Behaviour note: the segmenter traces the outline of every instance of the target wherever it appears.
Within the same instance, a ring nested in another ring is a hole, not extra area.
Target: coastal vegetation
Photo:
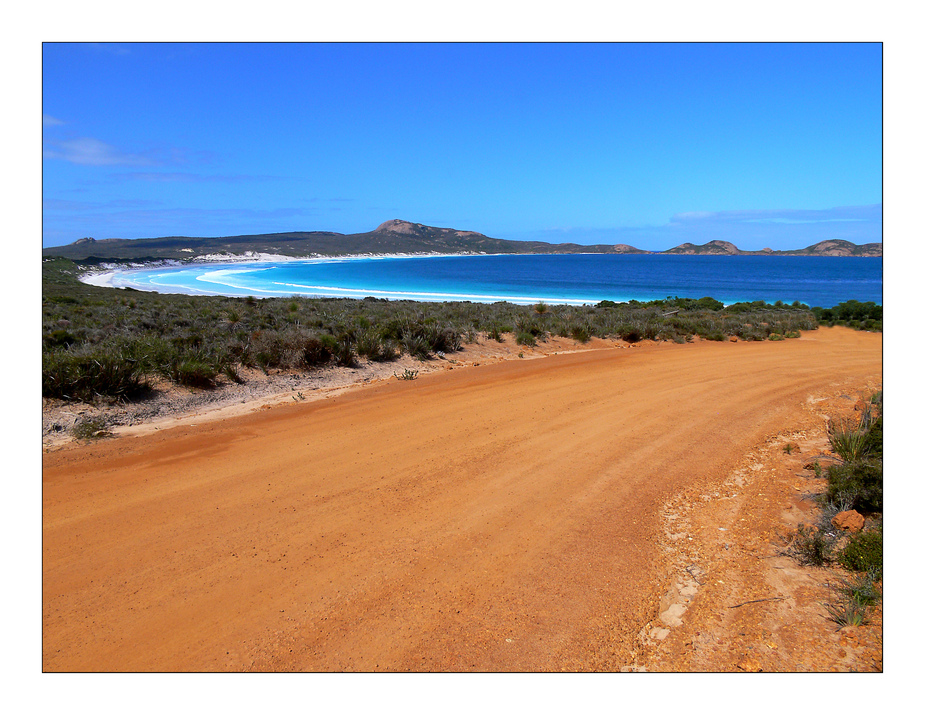
[[[829,443],[838,460],[825,470],[814,463],[815,472],[827,480],[827,489],[818,497],[821,510],[818,524],[811,526],[800,525],[790,548],[792,555],[805,564],[821,567],[837,564],[855,575],[834,589],[839,597],[835,604],[824,604],[831,617],[839,626],[864,624],[868,608],[880,600],[880,592],[877,585],[883,581],[883,410],[882,393],[878,392],[867,401],[857,422],[844,421],[829,425]],[[837,515],[854,511],[863,527],[842,536],[834,525]]]
[[[749,341],[784,339],[818,327],[814,313],[805,304],[770,304],[758,301],[727,306],[710,297],[695,299],[670,296],[660,301],[617,303],[606,300],[592,306],[489,304],[465,302],[425,303],[376,299],[304,298],[241,298],[161,294],[92,286],[77,281],[82,268],[67,259],[43,260],[42,396],[87,402],[101,397],[127,401],[143,395],[155,376],[192,388],[212,388],[226,381],[239,382],[242,366],[270,370],[310,370],[327,364],[354,367],[359,359],[388,362],[405,353],[423,360],[462,349],[467,342],[513,340],[528,347],[555,335],[586,342],[592,338],[617,338],[633,343],[643,340],[686,342],[696,339]]]
[[[854,300],[849,300],[838,304],[832,308],[813,307],[812,310],[818,322],[822,325],[829,326],[840,325],[862,330],[883,331],[883,310],[882,306],[872,302],[861,302]]]

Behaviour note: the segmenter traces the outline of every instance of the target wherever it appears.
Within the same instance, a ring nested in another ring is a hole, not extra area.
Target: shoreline
[[[247,279],[239,280],[236,275],[257,272],[285,264],[321,265],[360,261],[379,261],[426,258],[504,257],[514,255],[546,257],[550,254],[428,253],[355,254],[336,256],[291,257],[275,254],[249,252],[243,255],[211,254],[184,260],[167,259],[151,262],[118,264],[104,262],[93,268],[85,269],[77,278],[80,282],[97,287],[133,290],[157,294],[241,298],[300,298],[311,299],[342,298],[358,300],[369,297],[381,300],[428,303],[443,302],[469,302],[486,304],[505,302],[520,305],[543,303],[549,305],[592,306],[604,300],[616,303],[647,302],[677,295],[696,298],[711,294],[710,288],[667,281],[657,296],[652,288],[641,291],[633,281],[614,281],[612,292],[591,297],[580,294],[586,290],[601,290],[597,282],[577,287],[574,295],[523,295],[536,286],[472,286],[469,292],[452,292],[453,286],[444,288],[432,279],[433,286],[422,289],[406,288],[403,280],[395,287],[344,286],[339,283],[345,277],[319,276],[305,278],[289,277],[279,280],[263,279],[264,286],[247,285]],[[789,285],[786,297],[749,289],[747,281],[741,281],[730,287],[721,301],[726,306],[763,300],[770,305],[779,300],[787,304],[795,302],[830,307],[850,299],[824,289],[824,281],[808,292]],[[861,280],[856,287],[864,302],[871,301],[882,305],[882,279],[880,296],[867,296],[863,286],[871,281]],[[133,277],[137,273],[147,274],[142,281],[136,281]],[[383,282],[373,277],[365,280],[371,284]],[[600,254],[581,253],[574,256],[592,256]],[[688,258],[698,258],[697,254],[683,255]],[[176,280],[171,278],[171,272],[178,274]]]
[[[284,298],[297,297],[309,299],[328,298],[360,299],[367,297],[396,301],[433,302],[472,302],[481,303],[508,302],[519,305],[539,304],[576,306],[591,305],[601,301],[590,298],[570,298],[535,296],[515,296],[412,291],[297,285],[293,284],[291,288],[307,290],[279,291],[255,288],[245,288],[198,277],[198,281],[218,283],[228,289],[238,289],[239,293],[192,288],[184,285],[167,285],[154,287],[125,280],[122,284],[116,283],[120,276],[158,268],[177,269],[194,266],[212,265],[220,274],[225,266],[229,267],[226,272],[243,272],[242,265],[258,266],[262,263],[291,263],[295,262],[318,264],[365,260],[395,260],[421,258],[445,258],[479,256],[503,256],[512,254],[473,253],[442,253],[352,254],[337,256],[290,257],[273,254],[251,254],[230,259],[220,254],[212,254],[182,261],[172,259],[144,264],[131,264],[126,268],[104,263],[97,269],[91,269],[77,277],[80,282],[98,287],[121,289],[126,288],[139,291],[163,294],[241,298],[250,296],[268,298]],[[633,299],[613,301],[628,302]],[[569,254],[574,255],[598,255],[594,254]],[[526,255],[548,255],[544,254],[521,254]]]

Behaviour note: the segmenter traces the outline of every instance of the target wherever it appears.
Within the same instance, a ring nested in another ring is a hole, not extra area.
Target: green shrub
[[[805,526],[800,524],[790,547],[790,553],[802,563],[817,566],[823,566],[832,561],[833,546],[830,538],[820,529]]]
[[[168,369],[168,376],[178,384],[189,387],[206,388],[213,388],[216,384],[216,379],[220,371],[218,367],[202,355],[187,355],[177,359],[171,363]]]
[[[882,596],[877,586],[877,582],[882,578],[882,571],[875,567],[855,576],[850,580],[841,580],[840,585],[835,587],[836,591],[840,594],[843,600],[852,601],[863,608],[875,605],[881,600]]]
[[[341,333],[337,338],[336,346],[332,353],[337,365],[344,367],[356,367],[357,363],[353,340],[349,333]]]
[[[311,367],[327,364],[331,357],[331,349],[324,341],[314,336],[306,338],[302,346],[301,357],[301,361],[304,366]]]
[[[868,571],[874,568],[878,573],[882,572],[883,562],[883,548],[882,533],[876,531],[854,533],[837,557],[840,565],[849,570],[856,571]]]
[[[832,620],[841,627],[863,625],[867,619],[867,610],[880,602],[882,596],[876,584],[881,579],[881,571],[876,568],[871,568],[861,575],[855,576],[851,581],[841,580],[841,584],[833,587],[839,595],[839,602],[835,604],[824,604]]]
[[[845,325],[857,329],[874,329],[879,324],[882,331],[883,309],[881,305],[870,302],[861,303],[855,300],[850,300],[838,304],[832,308],[814,307],[810,309],[820,324],[829,325]]]
[[[843,503],[849,508],[868,513],[883,511],[883,472],[882,461],[868,460],[861,460],[833,466],[827,470],[828,485],[825,499],[831,503]]]
[[[591,337],[591,330],[587,325],[579,324],[571,327],[569,332],[571,337],[575,340],[581,343],[588,343]]]
[[[411,334],[402,338],[401,343],[401,347],[405,353],[421,360],[426,360],[431,357],[430,346],[424,336]]]
[[[496,323],[492,323],[488,328],[487,334],[489,338],[499,343],[504,343],[503,331],[504,332],[500,325]]]
[[[878,459],[882,460],[883,456],[883,419],[880,415],[870,427],[868,431],[865,443],[865,456],[872,459]]]
[[[111,435],[106,422],[103,418],[97,417],[92,418],[85,418],[78,421],[71,430],[71,434],[75,439],[84,440],[96,439]]]
[[[536,337],[531,333],[526,331],[522,331],[517,333],[516,338],[516,343],[520,345],[524,345],[530,347],[536,346],[537,342]]]
[[[235,366],[231,363],[227,363],[222,367],[222,372],[228,379],[237,384],[244,384],[244,379],[239,374]]]
[[[394,343],[390,340],[383,340],[374,330],[364,330],[358,336],[356,342],[356,351],[358,355],[368,358],[370,360],[382,362],[393,360],[399,355]]]
[[[828,438],[834,452],[843,460],[847,462],[858,460],[866,456],[874,445],[869,436],[869,430],[859,427],[855,427],[846,422],[831,422],[828,427]]]
[[[867,615],[867,607],[859,604],[856,601],[848,599],[835,604],[823,604],[829,614],[830,619],[837,624],[839,628],[848,627],[857,627],[865,624]]]
[[[148,389],[148,384],[136,363],[125,359],[120,355],[102,351],[73,352],[69,351],[44,352],[42,363],[42,396],[71,400],[92,401],[99,397],[127,399],[140,395]]]
[[[515,328],[518,333],[528,333],[535,338],[541,338],[545,336],[546,332],[542,326],[537,322],[535,318],[528,315],[520,315],[515,321]]]
[[[638,328],[634,326],[623,325],[617,329],[617,333],[622,340],[631,343],[639,342],[642,338],[642,331]]]
[[[47,348],[66,348],[78,341],[77,337],[66,330],[61,329],[53,331],[44,338],[44,343]]]

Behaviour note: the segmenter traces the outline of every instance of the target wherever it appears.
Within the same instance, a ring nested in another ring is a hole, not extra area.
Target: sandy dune
[[[659,508],[673,495],[689,486],[722,479],[739,458],[768,434],[799,420],[807,399],[821,389],[861,387],[882,374],[882,335],[823,328],[786,342],[662,344],[631,350],[604,349],[423,375],[413,382],[392,380],[326,400],[283,406],[232,419],[46,453],[43,466],[43,666],[46,671],[300,670],[321,671],[430,670],[502,671],[617,670],[632,660],[636,635],[658,607],[656,541]]]

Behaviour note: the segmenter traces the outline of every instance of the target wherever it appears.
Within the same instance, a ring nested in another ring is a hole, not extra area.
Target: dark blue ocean
[[[322,259],[230,264],[190,264],[186,266],[115,272],[104,279],[110,284],[160,292],[241,296],[339,296],[438,301],[467,300],[475,302],[510,301],[520,303],[583,304],[609,300],[616,301],[664,299],[669,296],[696,298],[709,296],[727,304],[753,300],[800,302],[813,306],[831,307],[848,299],[882,304],[882,258],[755,256],[599,255],[578,255],[497,255]]]

